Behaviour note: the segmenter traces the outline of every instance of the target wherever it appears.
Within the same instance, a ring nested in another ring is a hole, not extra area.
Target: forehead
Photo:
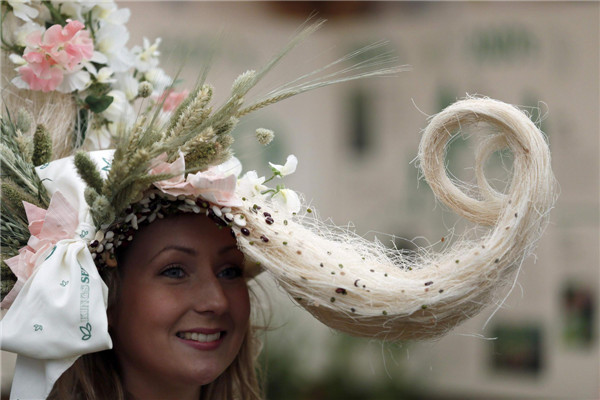
[[[168,246],[183,246],[193,248],[202,253],[217,253],[223,248],[235,245],[236,241],[232,236],[228,227],[220,227],[208,217],[202,214],[183,213],[156,220],[142,228],[137,232],[128,248],[127,253],[145,254],[153,250],[157,251]]]

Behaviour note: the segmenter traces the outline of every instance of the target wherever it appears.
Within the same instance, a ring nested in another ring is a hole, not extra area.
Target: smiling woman
[[[162,219],[141,228],[127,247],[122,247],[117,253],[120,268],[106,270],[103,277],[109,286],[108,326],[113,342],[113,349],[83,356],[57,382],[49,398],[65,398],[84,389],[75,387],[86,381],[103,392],[99,398],[160,399],[183,399],[233,398],[233,389],[238,393],[243,391],[245,399],[260,398],[258,383],[253,365],[252,330],[250,323],[250,301],[244,265],[244,259],[228,229],[223,229],[205,215],[179,214]],[[106,379],[99,371],[119,371],[120,377],[113,380],[114,385],[105,385]],[[79,377],[86,374],[85,364],[98,368],[84,380]]]

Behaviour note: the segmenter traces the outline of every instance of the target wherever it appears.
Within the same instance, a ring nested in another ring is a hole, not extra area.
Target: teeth
[[[218,332],[213,334],[205,334],[193,332],[185,332],[183,333],[178,333],[178,336],[184,339],[188,340],[192,340],[200,342],[211,342],[215,341],[219,339],[222,333]]]

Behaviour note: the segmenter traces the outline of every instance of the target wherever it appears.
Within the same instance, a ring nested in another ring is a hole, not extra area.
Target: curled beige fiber
[[[544,136],[524,112],[508,104],[485,98],[470,98],[453,104],[432,118],[422,137],[419,152],[420,168],[438,198],[456,212],[478,225],[489,230],[477,240],[462,239],[439,254],[432,254],[424,248],[413,255],[389,249],[379,243],[372,243],[348,231],[330,226],[313,217],[313,212],[289,218],[273,204],[247,198],[243,210],[248,225],[242,230],[237,229],[238,244],[247,257],[272,275],[294,300],[321,321],[332,328],[355,335],[389,340],[420,339],[440,336],[466,319],[472,317],[493,301],[497,290],[513,283],[524,259],[531,253],[544,228],[555,199],[555,180],[551,171],[549,150]],[[444,161],[447,142],[464,126],[469,126],[483,136],[476,154],[476,168],[479,194],[476,199],[465,193],[448,177]],[[507,146],[513,154],[513,177],[506,193],[499,193],[487,182],[482,167],[489,155]]]

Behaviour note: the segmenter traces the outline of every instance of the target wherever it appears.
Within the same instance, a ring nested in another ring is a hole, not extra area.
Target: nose
[[[229,308],[229,300],[223,286],[217,277],[211,272],[198,277],[197,282],[190,288],[192,292],[190,297],[193,299],[193,308],[196,312],[204,314],[208,313],[209,314],[221,315],[227,312]]]

